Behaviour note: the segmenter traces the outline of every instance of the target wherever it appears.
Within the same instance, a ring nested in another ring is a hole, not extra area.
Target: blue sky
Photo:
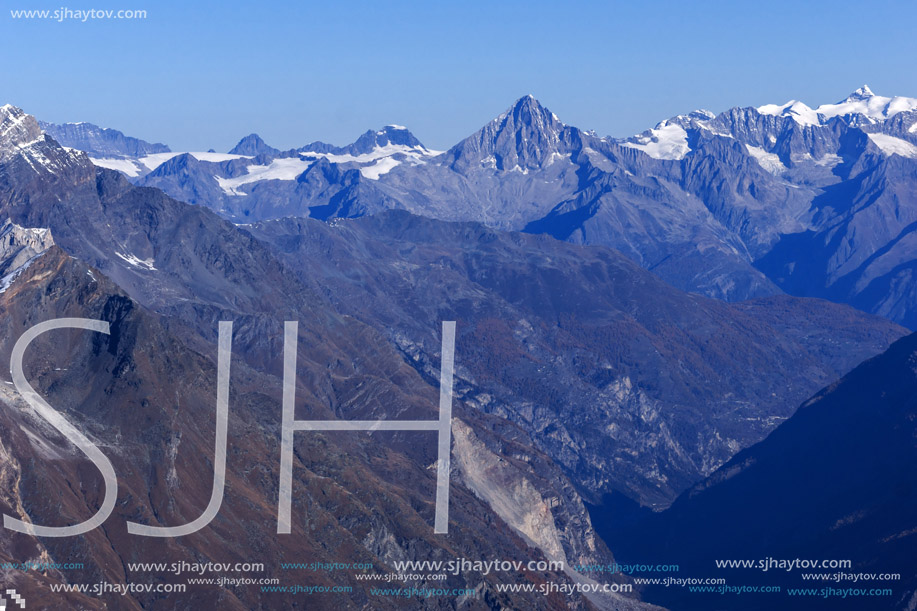
[[[357,2],[214,2],[62,0],[58,3],[6,0],[0,14],[0,39],[6,56],[0,74],[0,103],[12,103],[47,121],[90,121],[183,150],[227,150],[242,136],[256,131],[275,147],[290,148],[316,139],[345,145],[365,130],[391,123],[406,125],[430,148],[446,148],[477,129],[523,95],[531,93],[567,123],[605,135],[623,136],[642,131],[664,118],[700,107],[714,110],[799,99],[812,106],[838,100],[865,82],[878,94],[917,96],[916,2],[729,2],[648,0],[637,2],[393,1]],[[12,20],[8,9],[55,9],[63,6],[73,9],[146,9],[146,20],[70,22]]]

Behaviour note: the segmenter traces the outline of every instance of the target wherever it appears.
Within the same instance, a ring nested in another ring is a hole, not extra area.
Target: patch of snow
[[[191,152],[190,154],[196,159],[200,161],[215,163],[221,163],[227,161],[245,158],[251,160],[251,156],[223,153],[199,152]]]
[[[886,134],[870,133],[868,137],[881,151],[887,155],[899,155],[903,157],[917,159],[917,146],[904,140]]]
[[[20,110],[10,105],[6,105],[2,109],[9,114],[11,120],[7,121],[5,126],[0,133],[0,138],[5,137],[14,130],[19,128],[28,116]]]
[[[756,108],[760,114],[768,115],[789,117],[793,119],[799,124],[805,126],[816,126],[821,124],[818,116],[818,112],[800,101],[792,100],[783,105],[769,104]]]
[[[658,159],[675,160],[683,159],[690,151],[687,140],[687,133],[680,125],[664,121],[655,128],[649,131],[649,135],[637,136],[630,142],[624,142],[623,146],[639,149],[651,157]]]
[[[19,227],[18,225],[14,227],[16,227],[23,231],[31,234],[35,236],[40,239],[44,239],[49,231],[49,228],[33,228]]]
[[[404,145],[388,144],[384,146],[377,146],[370,152],[358,155],[311,152],[301,152],[301,156],[310,163],[319,158],[324,158],[330,162],[342,164],[349,163],[361,164],[359,171],[366,178],[373,180],[378,180],[380,176],[389,172],[400,164],[405,162],[414,165],[425,163],[428,158],[442,154],[442,151],[434,151],[421,146],[413,147]],[[225,191],[230,185],[224,181],[219,181]],[[385,128],[407,129],[401,126],[390,125]],[[294,179],[294,175],[287,179]]]
[[[140,175],[141,171],[133,160],[125,159],[106,158],[100,159],[90,157],[90,161],[97,166],[118,171],[132,178]]]
[[[387,157],[376,161],[373,165],[361,167],[359,171],[365,178],[373,180],[378,180],[380,176],[387,173],[402,163],[393,157]]]
[[[443,151],[435,151],[420,147],[411,147],[404,145],[388,144],[384,146],[377,146],[370,152],[358,155],[309,152],[299,153],[304,157],[323,157],[332,163],[371,163],[383,158],[401,154],[416,163],[421,163],[428,157],[439,155]]]
[[[215,177],[222,190],[229,195],[247,195],[239,189],[242,185],[265,180],[294,180],[314,163],[313,159],[291,158],[273,159],[269,165],[253,165],[248,167],[246,174],[232,178]]]
[[[828,154],[824,155],[821,159],[815,161],[815,165],[820,166],[829,167],[833,167],[843,162],[842,158],[838,154]]]
[[[155,261],[151,258],[142,260],[130,253],[124,254],[116,252],[115,254],[134,267],[140,268],[149,271],[157,271],[154,265]]]
[[[181,154],[180,152],[170,152],[168,153],[161,153],[148,155],[138,159],[138,161],[150,171],[154,170],[162,164],[171,159]]]
[[[817,112],[828,118],[850,114],[860,114],[876,121],[883,121],[899,113],[917,109],[917,98],[910,98],[898,96],[892,98],[875,95],[867,86],[863,86],[845,100],[839,103],[822,105],[817,108]]]
[[[735,138],[732,135],[715,129],[711,126],[709,120],[703,120],[701,121],[697,121],[696,123],[700,128],[705,130],[716,136],[721,137],[733,139]]]
[[[771,174],[777,175],[783,172],[787,169],[781,161],[778,155],[768,152],[762,148],[753,146],[746,144],[746,148],[751,156],[755,158],[760,166]]]
[[[21,265],[1,278],[0,279],[0,294],[5,293],[10,287],[15,279],[24,271],[36,260],[45,253],[41,252],[30,258]]]

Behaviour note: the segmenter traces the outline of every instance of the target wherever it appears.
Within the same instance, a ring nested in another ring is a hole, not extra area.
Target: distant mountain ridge
[[[136,183],[160,188],[178,199],[209,207],[237,223],[288,216],[353,217],[396,208],[444,220],[479,221],[499,229],[545,233],[570,242],[612,246],[678,288],[732,301],[787,292],[848,303],[917,329],[916,206],[910,205],[917,187],[917,98],[877,96],[864,85],[839,102],[812,108],[799,101],[728,110],[718,114],[700,110],[668,119],[641,134],[627,138],[602,138],[567,124],[528,95],[470,136],[443,153],[428,150],[406,129],[392,126],[367,132],[351,145],[340,147],[318,142],[283,153],[250,136],[232,150],[239,156],[194,154],[189,163],[165,165],[146,157],[142,169],[128,169]]]
[[[117,130],[109,128],[103,128],[93,124],[84,122],[78,123],[55,124],[43,122],[38,122],[42,130],[64,146],[84,151],[94,157],[139,157],[154,154],[171,152],[167,145],[159,143],[150,143],[140,139],[128,136]]]

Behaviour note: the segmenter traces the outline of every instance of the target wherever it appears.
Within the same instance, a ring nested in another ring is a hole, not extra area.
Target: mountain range
[[[103,319],[113,328],[107,339],[74,332],[35,341],[25,368],[36,389],[95,439],[116,466],[122,491],[112,521],[81,542],[16,535],[0,546],[1,558],[83,558],[81,573],[20,574],[16,585],[40,601],[50,582],[131,580],[126,562],[149,556],[202,561],[264,554],[274,577],[281,561],[363,559],[386,571],[394,561],[454,558],[560,558],[570,565],[614,562],[643,544],[663,555],[685,523],[696,529],[697,549],[716,541],[719,524],[741,523],[744,490],[759,485],[762,495],[799,494],[805,507],[821,502],[805,478],[843,479],[851,464],[840,458],[805,467],[779,485],[781,474],[837,440],[836,453],[875,452],[853,479],[825,493],[844,500],[838,520],[868,514],[860,540],[877,550],[889,535],[907,544],[909,512],[873,490],[885,480],[907,500],[907,480],[875,478],[873,468],[913,451],[913,405],[906,368],[912,366],[906,326],[915,327],[912,233],[917,99],[879,97],[863,87],[840,103],[811,109],[800,102],[674,117],[631,139],[603,138],[564,124],[530,95],[445,153],[428,149],[401,125],[369,131],[345,148],[319,142],[280,152],[252,133],[228,153],[177,153],[87,124],[50,126],[9,105],[0,107],[0,325],[5,331],[0,360],[9,356],[15,337],[37,321],[64,316]],[[296,436],[294,536],[274,536],[284,320],[299,320],[297,411],[301,419],[436,419],[441,321],[457,321],[451,526],[448,538],[432,534],[436,448],[413,433],[305,433]],[[100,502],[98,475],[9,389],[2,389],[2,510],[49,524],[72,523],[93,512]],[[124,520],[166,525],[186,522],[198,514],[210,494],[215,365],[217,324],[234,320],[229,465],[225,506],[211,527],[171,544],[155,545],[125,533]],[[635,598],[617,595],[556,597],[496,591],[501,580],[587,582],[596,577],[571,570],[519,576],[462,572],[448,583],[482,592],[467,608],[649,608]],[[661,511],[626,535],[585,507],[615,495]],[[312,601],[352,608],[398,608],[400,601],[373,598],[368,584],[342,572],[321,579],[353,591]],[[219,593],[228,609],[291,605],[294,598],[223,587]],[[130,608],[170,608],[168,600],[132,594]],[[785,521],[758,513],[761,523],[783,529],[810,516],[789,514]],[[873,404],[881,416],[857,446],[856,435]],[[728,488],[737,465],[758,464],[741,486]],[[73,594],[70,605],[97,608],[107,601]],[[843,528],[824,553],[847,541]],[[415,601],[422,608],[440,608],[436,599]],[[721,501],[734,514],[707,511]],[[810,525],[823,533],[828,514]],[[649,590],[651,602],[672,602]]]
[[[116,172],[95,167],[84,153],[61,147],[20,110],[5,106],[0,117],[0,211],[9,220],[4,230],[4,287],[0,292],[1,358],[9,358],[14,339],[38,321],[63,317],[102,319],[112,326],[108,339],[74,332],[37,339],[26,356],[25,372],[37,390],[104,449],[119,475],[120,501],[110,521],[84,538],[41,539],[23,534],[5,538],[0,554],[4,561],[81,561],[81,570],[14,574],[9,581],[34,604],[56,599],[47,591],[50,583],[149,580],[152,576],[126,567],[136,559],[183,562],[264,560],[268,577],[302,580],[302,572],[282,572],[280,562],[366,561],[387,574],[394,561],[449,557],[527,559],[546,556],[574,563],[613,558],[592,529],[583,502],[560,469],[528,441],[525,432],[497,418],[455,406],[455,470],[450,508],[455,525],[448,539],[432,534],[436,443],[422,443],[423,433],[300,434],[296,443],[293,535],[274,535],[279,451],[283,321],[299,320],[298,418],[436,419],[437,391],[379,332],[337,310],[298,278],[266,245],[206,209],[175,201],[155,189],[135,187]],[[9,389],[3,391],[3,511],[52,526],[79,522],[98,508],[100,476]],[[151,540],[127,534],[125,520],[158,525],[182,524],[199,515],[210,494],[212,474],[216,327],[221,319],[234,322],[227,491],[222,510],[209,528],[179,540]],[[473,572],[450,577],[451,587],[474,587],[489,607],[566,608],[568,600],[524,593],[498,593],[492,585],[501,577]],[[397,609],[400,600],[372,596],[373,583],[342,572],[318,577],[321,584],[352,587],[347,597],[329,593],[312,597],[313,604]],[[227,609],[294,605],[295,593],[264,595],[258,589],[215,588]],[[88,597],[73,593],[68,604],[88,608],[150,608],[171,604],[150,593]],[[609,594],[591,602],[574,595],[574,608],[632,608],[640,603]],[[213,599],[214,587],[192,588],[182,606]],[[572,572],[535,575],[531,579],[585,580]],[[154,581],[175,581],[174,575],[158,574]]]
[[[913,267],[915,212],[909,203],[917,174],[917,98],[878,96],[865,85],[838,103],[811,108],[800,102],[731,109],[715,115],[704,110],[674,117],[632,138],[601,137],[566,124],[528,95],[494,120],[444,153],[428,150],[404,128],[392,126],[366,134],[346,148],[317,143],[282,152],[264,144],[256,135],[246,137],[230,154],[196,153],[112,157],[103,150],[88,150],[97,164],[122,170],[138,184],[158,187],[177,199],[208,207],[236,223],[295,216],[352,218],[392,208],[444,220],[479,221],[497,229],[544,233],[569,242],[611,246],[678,288],[732,301],[782,293],[826,298],[884,316],[917,329]]]

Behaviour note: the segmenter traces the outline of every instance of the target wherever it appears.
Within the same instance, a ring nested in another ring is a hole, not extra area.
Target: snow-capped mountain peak
[[[917,98],[897,97],[891,98],[877,95],[865,84],[837,103],[821,105],[814,109],[799,101],[793,100],[782,105],[769,104],[756,108],[760,114],[789,117],[804,126],[816,126],[824,124],[833,117],[861,116],[860,121],[865,117],[865,121],[872,123],[884,121],[899,113],[917,109]]]
[[[901,112],[905,112],[917,109],[917,98],[910,98],[898,96],[892,98],[876,95],[870,89],[865,85],[852,93],[845,99],[835,104],[828,104],[820,106],[815,110],[827,120],[835,116],[858,115],[863,115],[871,122],[877,122],[884,121]]]
[[[859,88],[849,95],[846,99],[847,102],[859,100],[864,100],[876,96],[869,87],[869,86],[865,84]]]
[[[381,147],[397,146],[427,150],[423,145],[406,127],[390,124],[379,130],[369,130],[363,134],[352,144],[345,148],[347,153],[354,155],[362,155],[367,154]]]
[[[803,126],[812,126],[820,124],[818,112],[800,101],[792,100],[782,105],[772,104],[768,104],[757,108],[758,112],[765,115],[781,116],[792,118],[799,124]]]
[[[56,141],[44,133],[38,121],[18,107],[7,104],[0,108],[0,164],[19,162],[26,164],[32,171],[42,174],[63,174],[73,170],[85,176],[86,171],[93,171],[88,158],[84,153],[60,146]]]
[[[675,119],[660,122],[656,127],[641,134],[628,139],[622,143],[624,147],[634,148],[642,151],[651,157],[658,159],[673,160],[679,160],[685,157],[690,151],[687,132],[679,120]]]
[[[43,133],[35,119],[17,107],[7,104],[0,108],[0,161],[8,159],[16,154],[23,148],[43,138]]]

